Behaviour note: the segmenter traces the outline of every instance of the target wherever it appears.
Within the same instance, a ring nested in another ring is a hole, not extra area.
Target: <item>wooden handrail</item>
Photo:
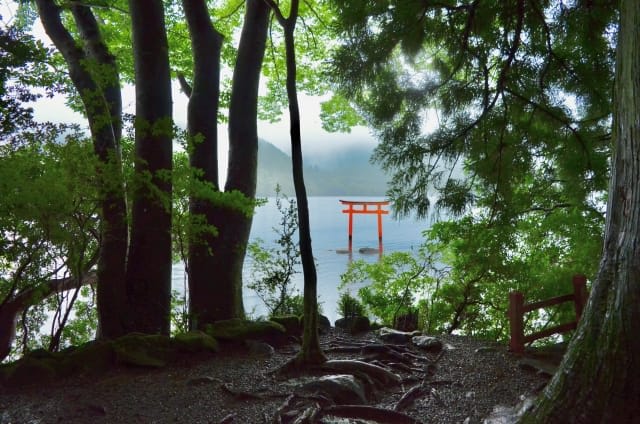
[[[523,337],[523,342],[526,344],[534,341],[541,338],[574,330],[578,327],[576,322],[570,322],[564,324],[558,325]]]
[[[524,353],[524,345],[538,339],[561,333],[567,332],[575,329],[584,309],[587,299],[586,276],[582,275],[575,275],[572,280],[574,293],[527,304],[524,303],[524,294],[518,291],[511,292],[509,295],[509,309],[508,313],[510,324],[510,332],[511,334],[509,347],[512,352],[517,353]],[[524,336],[524,314],[534,310],[566,302],[573,301],[575,306],[576,316],[575,321],[563,324],[528,335]]]
[[[574,294],[565,295],[545,300],[524,305],[523,312],[529,312],[534,310],[539,309],[574,300]]]

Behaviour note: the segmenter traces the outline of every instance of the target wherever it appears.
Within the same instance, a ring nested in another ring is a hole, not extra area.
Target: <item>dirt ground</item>
[[[207,357],[195,357],[161,369],[118,368],[98,378],[76,377],[44,385],[20,388],[0,387],[0,423],[93,423],[262,423],[285,422],[314,404],[319,411],[326,407],[319,397],[299,397],[288,382],[277,378],[272,372],[294,356],[299,346],[293,344],[278,348],[271,354],[253,354],[243,347],[225,347],[217,354]],[[369,406],[399,411],[419,423],[481,423],[498,407],[515,405],[527,396],[536,395],[546,384],[549,377],[535,367],[521,362],[521,358],[508,352],[505,346],[460,336],[436,336],[444,343],[440,354],[422,352],[413,346],[407,352],[415,352],[416,365],[395,371],[402,379],[401,384],[378,387],[370,397]],[[360,359],[360,352],[345,353],[341,347],[381,343],[374,332],[352,336],[333,329],[322,337],[322,345],[329,359]],[[398,407],[399,400],[412,389],[418,396]],[[382,422],[353,419],[338,421],[344,423]],[[316,422],[339,422],[318,418]]]

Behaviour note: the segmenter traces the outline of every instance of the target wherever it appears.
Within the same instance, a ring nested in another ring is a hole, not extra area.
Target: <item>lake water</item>
[[[345,272],[350,260],[363,259],[370,262],[378,261],[378,254],[359,254],[359,248],[378,248],[377,215],[354,214],[352,255],[336,252],[348,248],[348,215],[341,212],[344,207],[338,200],[384,200],[383,198],[359,197],[309,197],[309,204],[312,247],[317,267],[319,300],[322,304],[323,313],[333,322],[338,318],[336,309],[339,296],[340,275]],[[429,227],[430,220],[418,220],[411,218],[395,221],[390,214],[383,216],[383,253],[416,250],[423,241],[422,232]],[[250,240],[261,238],[264,242],[264,246],[273,246],[277,237],[272,228],[279,224],[280,214],[275,205],[275,199],[270,198],[267,204],[259,208],[254,216]],[[265,315],[266,310],[261,301],[252,290],[244,288],[244,302],[245,310],[255,316]],[[173,269],[173,287],[180,290],[183,286],[184,270],[180,264],[176,264]],[[303,276],[301,272],[294,276],[294,282],[302,294]],[[249,277],[251,264],[248,257],[244,267],[245,284]]]

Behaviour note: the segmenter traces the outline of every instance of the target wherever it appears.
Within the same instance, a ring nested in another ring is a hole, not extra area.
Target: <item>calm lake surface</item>
[[[312,247],[317,266],[319,300],[322,304],[323,313],[333,322],[338,318],[336,310],[339,294],[340,275],[345,272],[350,260],[363,259],[369,262],[378,261],[378,253],[368,254],[358,253],[360,248],[378,248],[377,225],[377,215],[354,214],[352,255],[336,252],[348,248],[348,215],[341,212],[344,207],[338,200],[384,200],[384,198],[366,197],[309,197],[309,204]],[[430,219],[418,220],[411,218],[395,221],[390,214],[383,216],[383,253],[416,250],[423,241],[422,232],[429,227]],[[274,198],[270,198],[268,203],[258,209],[254,217],[250,239],[262,238],[265,247],[273,246],[277,237],[272,228],[279,224],[280,214],[276,207]],[[244,304],[246,312],[257,317],[266,313],[265,307],[252,290],[244,288]],[[182,264],[175,264],[173,270],[173,288],[181,291],[184,283],[184,270]],[[301,271],[294,276],[294,282],[302,294],[303,276]],[[244,269],[245,284],[250,276],[251,266],[250,259],[246,258]]]

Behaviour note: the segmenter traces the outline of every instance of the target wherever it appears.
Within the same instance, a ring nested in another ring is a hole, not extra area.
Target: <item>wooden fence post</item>
[[[574,291],[574,299],[576,315],[576,323],[580,320],[588,297],[587,293],[586,282],[586,276],[578,274],[573,276],[572,282]]]
[[[510,332],[511,336],[510,339],[510,351],[517,353],[524,353],[524,316],[523,318],[524,296],[520,291],[509,292],[509,310]]]

